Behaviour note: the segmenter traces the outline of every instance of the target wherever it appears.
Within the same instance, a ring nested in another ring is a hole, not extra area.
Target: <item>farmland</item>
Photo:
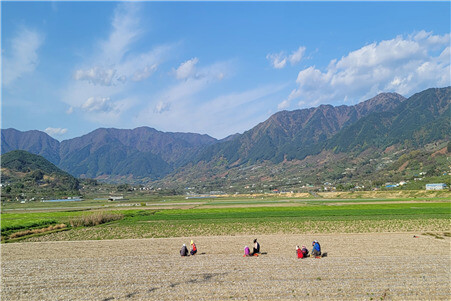
[[[322,299],[357,300],[448,300],[450,288],[449,236],[443,236],[439,239],[433,236],[420,234],[415,237],[410,233],[371,233],[367,234],[345,234],[261,235],[257,236],[265,254],[258,257],[242,258],[242,248],[251,243],[255,235],[163,238],[66,242],[19,243],[2,245],[2,300],[69,300],[73,299],[96,300],[177,300],[193,299],[222,300],[228,299],[239,300],[317,300]],[[309,245],[313,239],[318,239],[328,256],[320,259],[311,258],[297,259],[295,255],[295,245]],[[182,258],[177,253],[183,243],[189,243],[189,239],[194,239],[199,249],[199,255]]]
[[[60,203],[52,207],[47,203],[26,204],[28,208],[19,208],[16,204],[4,209],[2,213],[2,240],[9,241],[7,236],[17,231],[64,223],[69,228],[43,235],[22,236],[21,240],[31,241],[154,238],[163,237],[229,235],[295,233],[357,233],[427,231],[449,231],[450,201],[443,193],[441,197],[407,198],[323,199],[274,197],[266,198],[245,197],[241,198],[229,197],[205,199],[186,199],[178,197],[136,203],[131,200],[113,204],[105,201],[69,202],[70,208]],[[91,227],[81,226],[73,221],[81,218],[85,219],[94,214],[114,214],[122,217]]]
[[[2,300],[65,300],[69,299],[124,300],[245,299],[296,299],[416,300],[421,299],[447,300],[449,295],[451,231],[450,227],[451,205],[449,192],[413,193],[390,196],[348,194],[327,198],[276,196],[235,196],[195,199],[180,197],[164,197],[154,200],[132,199],[116,202],[97,200],[51,204],[46,203],[8,204],[2,210],[2,243],[2,263]],[[309,258],[299,261],[295,256],[295,245],[304,245],[310,247],[312,239],[318,239],[328,256],[320,259]],[[265,255],[251,258],[242,258],[243,247],[258,237]],[[198,255],[180,259],[178,252],[183,243],[187,244],[193,238],[199,249]],[[51,231],[15,237],[14,233],[38,229],[48,227]],[[93,225],[83,223],[95,217],[115,217]],[[65,228],[52,228],[63,223]]]

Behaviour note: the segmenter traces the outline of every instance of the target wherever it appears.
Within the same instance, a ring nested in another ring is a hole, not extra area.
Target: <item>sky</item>
[[[450,86],[450,2],[130,2],[7,2],[1,1],[1,127],[22,130],[41,130],[60,141],[84,135],[100,127],[128,129],[147,126],[166,132],[189,132],[207,134],[218,139],[248,130],[278,111],[315,107],[322,104],[353,105],[373,97],[382,92],[396,92],[407,97],[430,87]]]

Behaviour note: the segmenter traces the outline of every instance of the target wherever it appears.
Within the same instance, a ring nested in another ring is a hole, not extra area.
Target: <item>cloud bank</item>
[[[314,106],[321,103],[346,102],[355,103],[369,98],[381,92],[396,92],[406,96],[414,92],[431,87],[441,87],[450,85],[450,34],[440,35],[435,35],[430,32],[421,31],[408,37],[398,36],[393,39],[373,43],[351,52],[340,59],[333,59],[324,70],[311,66],[300,71],[296,80],[297,88],[293,90],[285,101],[280,103],[278,107],[284,107],[294,100],[298,101],[299,106]]]

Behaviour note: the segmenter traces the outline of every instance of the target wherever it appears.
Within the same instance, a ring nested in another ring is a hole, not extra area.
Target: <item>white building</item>
[[[441,190],[446,189],[447,185],[444,183],[432,183],[430,184],[426,184],[426,190]]]

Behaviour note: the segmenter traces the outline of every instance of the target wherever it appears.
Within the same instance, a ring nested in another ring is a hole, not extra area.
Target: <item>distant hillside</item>
[[[385,106],[372,110],[367,104],[371,103],[375,104],[374,99],[357,106],[366,109],[366,115],[355,120],[358,108],[321,106],[317,108],[277,113],[269,119],[235,139],[207,147],[195,163],[180,169],[163,179],[162,183],[166,186],[178,183],[184,187],[199,186],[208,191],[208,189],[215,190],[219,187],[249,187],[250,191],[281,187],[299,187],[308,183],[319,185],[326,182],[350,183],[355,182],[379,186],[387,182],[420,178],[419,173],[439,176],[450,172],[447,160],[446,145],[450,138],[450,119],[451,87],[437,89],[429,89],[414,95],[408,99],[390,104],[384,111]],[[403,158],[412,157],[408,162]]]
[[[125,177],[155,179],[163,177],[179,166],[188,162],[203,147],[217,142],[217,140],[207,135],[191,133],[166,133],[147,127],[142,127],[131,130],[125,129],[109,129],[101,128],[83,136],[59,142],[41,131],[32,131],[23,132],[13,129],[1,130],[2,142],[2,153],[18,149],[41,155],[64,170],[75,176],[80,177],[110,179]]]
[[[276,163],[281,162],[285,159],[295,159],[299,150],[306,150],[316,143],[324,141],[332,136],[345,127],[372,113],[389,111],[395,108],[406,99],[397,93],[382,93],[371,99],[353,106],[342,106],[334,107],[330,105],[324,105],[314,108],[291,111],[284,111],[274,114],[267,120],[259,124],[242,135],[229,139],[222,143],[216,144],[207,148],[198,156],[197,161],[225,160],[230,164],[240,164],[258,162],[264,160],[269,160]]]
[[[37,170],[41,171],[46,174],[56,174],[58,175],[72,177],[67,173],[63,171],[53,164],[41,156],[32,154],[26,151],[19,150],[15,150],[7,153],[1,156],[1,160],[2,168],[6,168],[12,171],[24,173],[31,172]]]
[[[216,142],[217,140],[207,135],[187,133],[164,133],[148,127],[142,127],[131,130],[101,128],[81,137],[67,140],[61,142],[60,151],[61,160],[60,167],[77,176],[92,178],[104,176],[127,176],[131,175],[136,178],[156,179],[166,175],[177,167],[184,163],[202,147]]]
[[[370,115],[347,127],[328,141],[318,149],[333,149],[337,152],[348,152],[353,150],[362,151],[366,148],[371,147],[385,148],[395,144],[404,144],[407,146],[417,148],[432,142],[443,139],[448,139],[451,132],[451,113],[450,109],[451,99],[451,87],[439,89],[429,89],[414,95],[408,99],[396,108],[388,112],[379,113]]]
[[[32,154],[21,150],[17,150],[1,155],[1,161],[2,183],[7,186],[2,190],[2,194],[8,194],[17,196],[26,194],[32,191],[34,195],[50,196],[71,194],[72,195],[78,195],[79,181],[68,173],[63,171],[41,156]]]

